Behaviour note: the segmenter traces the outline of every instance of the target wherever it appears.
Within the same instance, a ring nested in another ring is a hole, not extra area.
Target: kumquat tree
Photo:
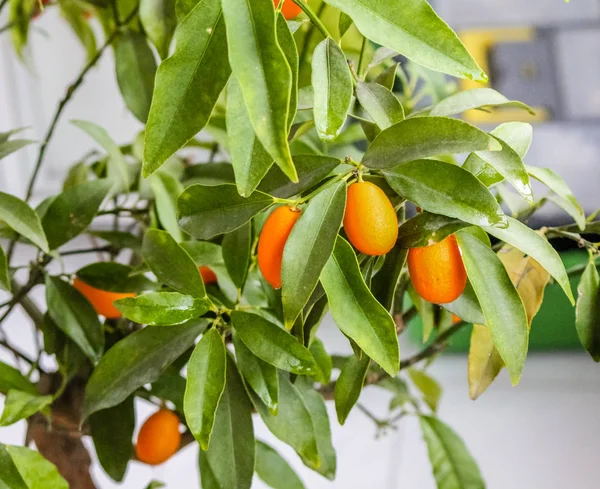
[[[600,228],[594,215],[587,217],[563,179],[553,171],[524,163],[533,136],[530,123],[507,122],[487,132],[459,118],[468,110],[533,109],[485,87],[458,92],[451,76],[486,83],[487,77],[451,29],[424,0],[204,0],[2,0],[0,6],[10,15],[1,35],[11,36],[17,57],[26,58],[30,28],[48,10],[58,8],[87,53],[87,60],[60,102],[42,140],[22,139],[17,128],[0,133],[0,159],[31,144],[38,155],[26,192],[19,196],[0,192],[1,349],[10,352],[15,362],[0,363],[0,391],[5,397],[0,427],[27,420],[27,435],[22,446],[0,444],[0,487],[14,489],[96,488],[88,469],[93,456],[112,479],[122,481],[129,464],[161,464],[190,444],[198,444],[201,487],[205,489],[250,489],[255,474],[274,489],[305,487],[279,452],[255,437],[254,426],[260,418],[277,439],[292,447],[305,466],[334,481],[336,457],[330,423],[344,423],[366,385],[391,393],[388,426],[418,418],[439,489],[485,488],[484,478],[460,436],[435,415],[440,387],[425,371],[457,333],[473,323],[467,376],[473,399],[482,394],[505,366],[515,386],[526,364],[530,327],[549,282],[558,284],[577,311],[576,328],[582,344],[596,362],[600,359],[600,282],[596,264],[599,244],[589,240]],[[114,55],[117,84],[127,107],[143,126],[135,140],[123,143],[115,133],[88,120],[62,120],[63,112],[102,57]],[[32,203],[48,144],[62,124],[71,124],[97,148],[72,165],[60,194]],[[39,349],[33,357],[11,342],[14,326],[7,321],[16,308],[27,312]],[[551,200],[571,216],[575,224],[534,230],[526,224],[535,211]],[[331,355],[318,333],[323,317],[330,317],[351,346],[352,356]],[[571,240],[590,254],[588,267],[567,270],[551,242],[557,238]],[[410,330],[417,316],[423,319],[423,343],[415,355],[399,352],[399,336]],[[156,406],[137,434],[135,399]],[[72,240],[88,235],[95,245],[73,248]],[[89,266],[73,267],[73,255],[89,257]],[[581,276],[577,300],[569,282],[575,273]],[[531,191],[534,178],[547,188],[539,197]],[[329,419],[325,406],[334,402],[337,419]],[[95,455],[83,443],[91,436]]]

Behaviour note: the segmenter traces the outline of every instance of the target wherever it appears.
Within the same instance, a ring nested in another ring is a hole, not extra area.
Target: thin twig
[[[292,0],[297,5],[304,11],[311,21],[319,30],[325,38],[334,38],[325,26],[321,21],[318,14],[313,11],[307,3],[302,0]]]
[[[33,365],[35,363],[33,359],[30,358],[24,353],[15,347],[6,340],[0,340],[0,345],[11,352],[17,357],[28,363],[29,365]]]
[[[107,246],[90,248],[84,249],[69,250],[61,252],[60,253],[61,256],[70,256],[84,254],[104,252],[111,252],[114,248],[108,244]]]

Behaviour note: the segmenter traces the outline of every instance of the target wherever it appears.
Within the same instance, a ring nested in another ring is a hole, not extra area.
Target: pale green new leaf
[[[16,232],[29,240],[44,251],[48,253],[49,249],[48,242],[38,215],[35,212],[28,204],[16,197],[6,193],[0,192],[0,215],[2,220],[11,228]]]
[[[60,474],[55,466],[42,456],[39,452],[31,450],[25,447],[17,446],[5,446],[6,450],[9,454],[22,479],[25,483],[28,489],[69,489],[69,485]]]
[[[169,173],[160,170],[149,177],[151,186],[155,197],[157,214],[162,225],[178,243],[183,240],[183,234],[179,226],[177,216],[177,204],[178,198],[184,189],[179,180]]]
[[[429,112],[430,116],[452,116],[473,109],[492,107],[510,107],[523,109],[533,115],[536,113],[527,105],[519,101],[510,100],[500,93],[493,89],[489,88],[477,88],[469,90],[462,91],[450,96],[433,106]]]
[[[423,395],[423,399],[433,412],[436,412],[442,392],[442,388],[437,381],[425,372],[421,370],[409,369],[408,373],[414,385],[420,390]]]
[[[53,401],[53,396],[43,396],[17,390],[9,390],[5,399],[4,409],[0,421],[0,426],[8,426],[13,424],[22,419],[26,419],[40,411],[46,411],[48,407]]]

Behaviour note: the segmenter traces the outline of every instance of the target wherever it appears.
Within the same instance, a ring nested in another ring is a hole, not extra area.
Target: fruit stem
[[[310,7],[307,3],[302,0],[292,0],[297,5],[304,11],[311,21],[321,32],[325,38],[334,38],[319,18]]]
[[[331,179],[323,185],[307,195],[296,201],[295,202],[295,206],[300,205],[308,201],[316,195],[327,188],[343,180],[346,181],[354,174],[354,170],[344,174],[340,174]]]

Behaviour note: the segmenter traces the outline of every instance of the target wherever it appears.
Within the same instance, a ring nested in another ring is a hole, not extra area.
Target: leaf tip
[[[502,147],[501,143],[491,136],[488,142],[488,148],[486,148],[490,151],[501,151]]]

